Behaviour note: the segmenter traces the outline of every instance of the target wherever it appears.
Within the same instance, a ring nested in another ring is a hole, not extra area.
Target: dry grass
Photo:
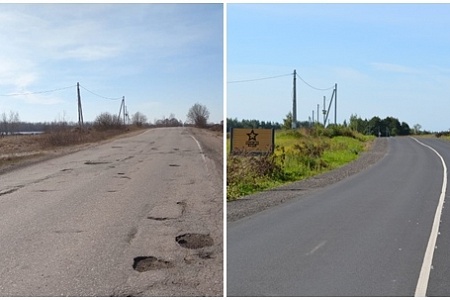
[[[54,130],[38,135],[29,135],[5,136],[0,138],[0,171],[16,165],[42,158],[48,155],[56,155],[63,152],[69,152],[76,149],[80,146],[103,141],[126,134],[132,134],[137,133],[143,130],[142,128],[128,127],[129,128],[118,130],[120,129],[105,130],[101,131],[91,130],[82,132],[66,128]]]

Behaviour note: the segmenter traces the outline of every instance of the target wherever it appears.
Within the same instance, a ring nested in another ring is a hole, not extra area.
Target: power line
[[[256,81],[272,79],[281,77],[290,76],[293,74],[291,73],[287,74],[279,75],[268,77],[252,79],[243,80],[231,81],[226,82],[228,83],[236,83],[247,82]]]
[[[111,100],[119,100],[123,98],[121,97],[116,98],[106,97],[93,92],[81,85],[79,86],[81,87],[85,90],[94,95],[104,99]]]
[[[320,91],[330,90],[334,88],[334,85],[328,88],[318,88],[313,86],[307,82],[301,77],[300,78],[300,74],[299,76],[297,72],[297,77],[301,80],[307,85],[312,88],[316,90],[322,90]]]
[[[40,91],[33,92],[19,93],[4,94],[0,94],[0,96],[6,97],[11,96],[22,96],[27,95],[38,94],[49,93],[61,90],[63,90],[71,88],[76,87],[76,85],[73,85],[71,86],[60,88],[50,90]]]

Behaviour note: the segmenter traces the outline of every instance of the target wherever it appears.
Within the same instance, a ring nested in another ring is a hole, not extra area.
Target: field
[[[320,127],[310,129],[288,130],[275,131],[275,150],[273,155],[255,156],[246,155],[240,156],[227,155],[227,200],[234,200],[240,197],[295,181],[304,179],[339,167],[356,159],[362,151],[367,150],[374,138],[373,136],[365,136],[344,127],[333,127],[325,129]],[[226,149],[229,154],[229,142]]]
[[[110,139],[125,134],[133,134],[143,129],[129,126],[123,129],[114,129],[101,131],[91,130],[82,132],[67,128],[54,129],[42,134],[36,135],[22,135],[4,136],[0,137],[0,173],[11,168],[57,155],[78,150],[84,146],[94,143]]]

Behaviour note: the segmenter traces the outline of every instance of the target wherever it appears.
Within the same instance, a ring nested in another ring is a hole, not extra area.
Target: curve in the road
[[[436,214],[436,208],[446,189],[442,181],[442,160],[411,138],[391,138],[389,142],[389,151],[385,158],[371,168],[305,197],[299,197],[293,201],[228,224],[227,233],[227,296],[414,296],[418,285],[424,287],[418,281]],[[437,272],[431,272],[428,288],[432,285],[437,294],[437,282],[443,283]],[[448,156],[438,142],[429,142],[448,161]],[[446,254],[441,252],[438,258],[445,263]],[[441,242],[443,249],[447,245],[446,240]],[[447,272],[440,269],[440,274]],[[437,258],[437,251],[433,259]]]
[[[442,212],[445,197],[447,186],[447,167],[445,163],[444,159],[440,153],[432,147],[420,141],[415,138],[411,138],[421,145],[431,150],[440,158],[443,168],[443,176],[442,187],[438,205],[436,211],[430,236],[427,246],[416,289],[415,294],[416,297],[425,297],[428,285],[435,247],[436,247],[436,242],[439,232],[439,228]]]

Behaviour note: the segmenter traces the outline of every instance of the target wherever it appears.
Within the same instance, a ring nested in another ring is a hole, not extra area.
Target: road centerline
[[[442,212],[445,196],[447,185],[447,167],[443,158],[439,153],[439,152],[432,147],[412,137],[412,139],[421,145],[428,148],[434,152],[440,159],[443,167],[443,180],[441,192],[438,205],[436,211],[430,236],[427,246],[422,265],[418,281],[415,292],[415,297],[425,297],[426,295],[427,288],[430,275],[430,271],[432,267],[432,262],[437,238],[439,231],[440,219]]]

